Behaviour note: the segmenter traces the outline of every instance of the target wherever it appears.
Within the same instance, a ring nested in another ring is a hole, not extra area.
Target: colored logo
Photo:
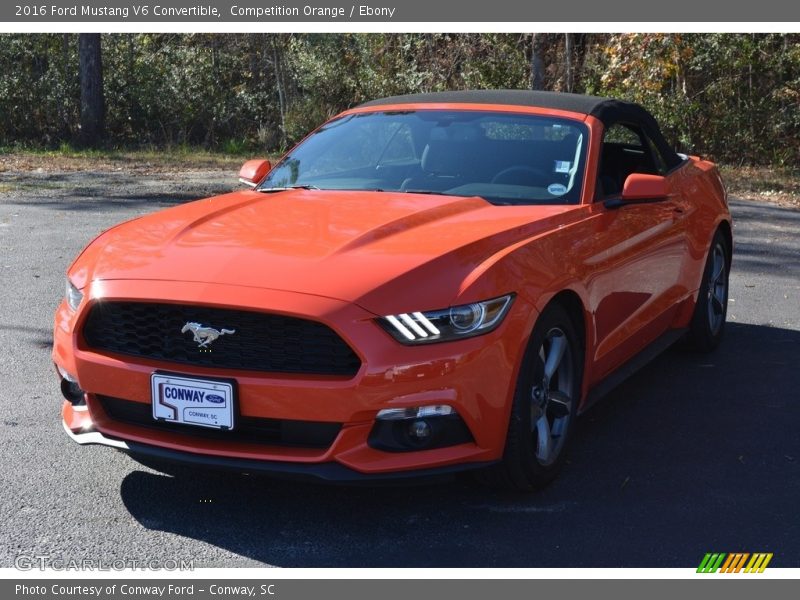
[[[226,400],[221,396],[214,394],[207,394],[205,398],[206,401],[215,404],[223,404]]]
[[[767,567],[773,556],[773,553],[706,553],[697,569],[697,573],[737,573],[741,572],[748,573],[763,573]]]

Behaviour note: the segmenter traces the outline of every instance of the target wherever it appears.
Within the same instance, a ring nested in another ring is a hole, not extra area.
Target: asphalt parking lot
[[[35,174],[0,193],[0,398],[3,414],[0,429],[0,567],[10,567],[19,554],[48,555],[60,559],[186,559],[200,567],[233,566],[592,567],[695,567],[706,552],[774,552],[772,566],[800,567],[800,392],[800,212],[753,202],[733,202],[736,244],[728,328],[722,347],[710,356],[670,349],[580,419],[568,467],[549,489],[528,497],[486,490],[463,481],[408,487],[334,487],[207,473],[187,480],[156,474],[109,448],[76,446],[63,434],[59,414],[61,400],[50,357],[52,314],[64,288],[64,272],[71,259],[97,233],[120,220],[231,187],[219,183],[219,173],[166,184],[120,173]]]

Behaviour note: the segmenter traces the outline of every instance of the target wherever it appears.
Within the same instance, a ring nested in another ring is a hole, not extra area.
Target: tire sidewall
[[[554,479],[562,467],[570,445],[580,398],[583,368],[583,356],[582,345],[572,318],[560,305],[554,305],[547,308],[539,317],[532,333],[521,363],[515,389],[514,400],[511,412],[504,461],[515,486],[521,489],[539,489]],[[539,351],[549,331],[556,327],[562,330],[567,337],[573,365],[573,395],[570,416],[565,434],[565,440],[558,456],[554,462],[546,466],[539,463],[535,454],[536,448],[535,437],[530,428],[531,412],[531,394],[535,361]]]
[[[705,352],[711,351],[717,347],[723,337],[727,320],[728,298],[730,292],[729,281],[731,263],[730,258],[730,252],[727,241],[718,229],[709,247],[696,302],[695,310],[690,328],[690,338],[694,347],[698,350]],[[713,261],[714,251],[718,244],[721,247],[725,262],[725,274],[726,300],[723,312],[723,318],[719,329],[716,333],[712,331],[712,326],[708,315],[707,298],[709,291],[711,272],[713,268]]]

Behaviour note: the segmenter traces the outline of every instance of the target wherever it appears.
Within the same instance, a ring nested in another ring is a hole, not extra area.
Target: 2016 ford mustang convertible
[[[481,91],[410,95],[369,102],[327,121],[275,164],[248,160],[239,176],[251,189],[184,204],[129,221],[105,231],[86,248],[67,271],[66,296],[56,312],[53,357],[62,387],[64,429],[77,443],[111,445],[148,464],[186,464],[336,480],[384,479],[474,469],[486,480],[526,491],[551,482],[564,462],[576,417],[634,369],[681,337],[704,352],[718,345],[725,325],[732,233],[726,194],[716,167],[706,160],[674,152],[652,116],[637,104],[597,97],[525,91]]]

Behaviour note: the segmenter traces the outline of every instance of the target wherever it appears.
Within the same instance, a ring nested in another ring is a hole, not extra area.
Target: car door
[[[663,159],[642,129],[634,124],[620,123],[609,127],[604,136],[598,179],[599,194],[592,208],[593,253],[587,260],[587,266],[593,274],[589,288],[595,324],[594,372],[601,378],[640,351],[668,328],[678,303],[686,293],[678,285],[686,243],[685,216],[687,211],[675,173],[668,173]],[[665,175],[671,193],[662,201],[637,204],[614,205],[604,201],[620,195],[626,177],[632,172]]]

